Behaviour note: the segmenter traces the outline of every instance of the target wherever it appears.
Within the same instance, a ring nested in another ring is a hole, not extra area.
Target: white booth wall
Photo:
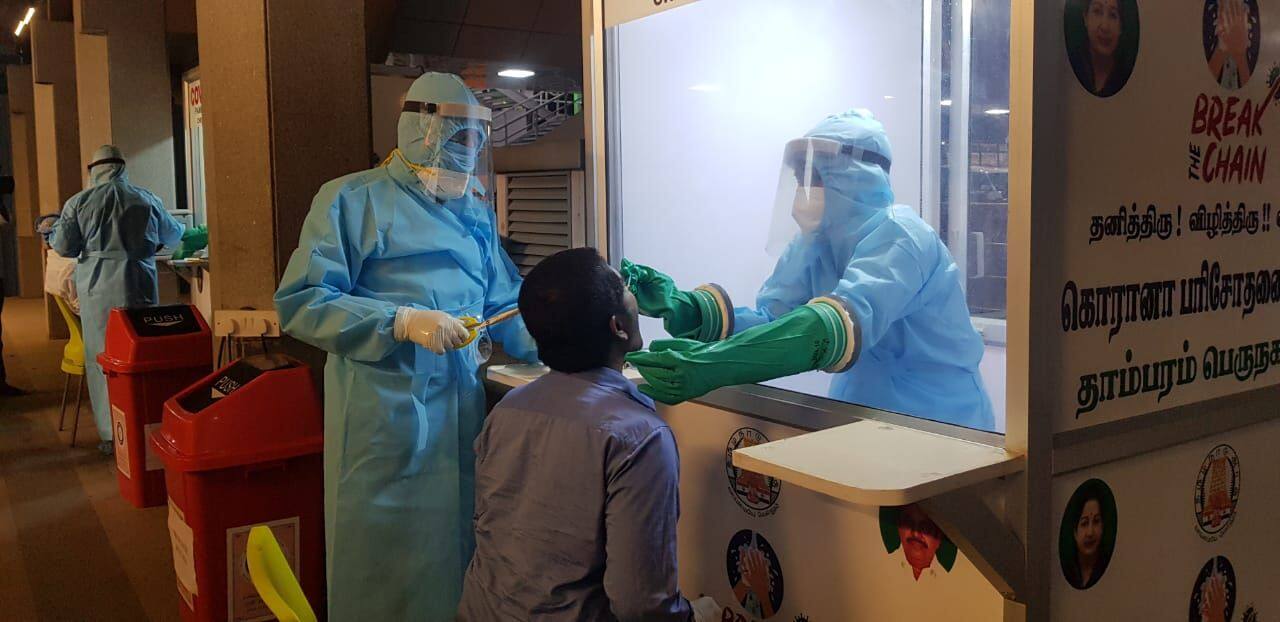
[[[785,143],[803,135],[829,115],[857,108],[869,109],[885,126],[892,148],[892,183],[896,201],[921,211],[926,175],[936,183],[941,175],[925,151],[942,147],[926,143],[926,116],[940,114],[935,102],[939,67],[927,64],[926,24],[935,19],[919,0],[893,2],[808,0],[780,3],[763,0],[703,0],[616,27],[609,46],[610,86],[610,208],[620,215],[621,256],[668,273],[684,289],[713,281],[726,289],[737,306],[754,306],[760,286],[772,272],[777,259],[766,252]],[[1003,346],[989,344],[980,370],[996,411],[995,431],[1004,432],[1005,355]],[[825,397],[832,376],[819,371],[768,382],[782,388]],[[642,330],[648,340],[667,336],[659,320],[643,318]]]
[[[764,484],[776,486],[771,500],[753,504],[735,485],[735,470],[730,467],[730,453],[747,433],[759,440],[775,441],[803,434],[803,430],[699,404],[660,408],[660,414],[671,427],[679,445],[681,461],[681,517],[678,527],[680,588],[689,597],[708,594],[736,617],[722,619],[738,622],[761,619],[742,605],[734,591],[731,549],[736,534],[749,530],[769,546],[772,579],[781,586],[781,603],[771,621],[938,620],[985,622],[1001,619],[1004,599],[961,551],[949,567],[938,554],[917,577],[901,546],[886,544],[883,529],[890,529],[890,539],[898,535],[897,525],[881,525],[880,508],[850,504],[791,484],[765,479]]]
[[[609,84],[609,210],[620,228],[610,255],[645,263],[670,274],[682,288],[713,281],[728,289],[736,304],[754,306],[756,294],[777,260],[765,252],[785,142],[803,135],[826,116],[858,107],[870,109],[886,126],[893,148],[893,183],[897,201],[917,207],[922,201],[924,78],[923,64],[925,8],[920,1],[899,2],[808,0],[780,3],[757,0],[702,0],[617,27],[607,47],[611,76],[623,76]],[[898,528],[881,522],[881,508],[852,505],[769,477],[756,484],[771,491],[754,505],[737,486],[729,456],[748,437],[762,443],[795,436],[805,430],[693,402],[658,409],[676,436],[681,452],[680,586],[687,595],[711,594],[724,608],[724,621],[910,619],[996,620],[1002,616],[1003,598],[961,552],[950,565],[937,558],[917,575],[901,548],[892,544]],[[736,594],[734,546],[745,531],[769,554],[771,580],[781,587],[780,607],[771,616],[754,609]],[[830,375],[814,372],[770,384],[825,396]],[[659,321],[646,319],[642,329],[647,340],[666,336]],[[994,368],[1002,392],[1004,369],[1002,355]]]
[[[893,149],[893,187],[900,202],[918,204],[920,189],[920,102],[921,5],[919,1],[886,3],[801,0],[798,4],[820,5],[820,11],[763,0],[706,0],[617,27],[617,132],[614,191],[622,217],[622,249],[627,258],[659,268],[687,288],[712,280],[725,288],[738,305],[754,305],[756,293],[777,260],[765,252],[785,143],[804,134],[826,116],[855,108],[869,108],[887,128]],[[792,378],[779,384],[825,393],[826,375],[816,373],[807,379]],[[647,321],[643,328],[649,337],[665,335],[659,322]],[[900,65],[882,59],[902,59]]]

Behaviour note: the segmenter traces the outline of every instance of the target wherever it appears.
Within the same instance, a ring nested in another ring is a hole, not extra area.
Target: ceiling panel
[[[538,16],[539,8],[544,0],[471,0],[465,19],[466,25],[472,25],[523,30],[527,31],[532,29]]]
[[[571,67],[580,63],[581,51],[580,40],[578,36],[531,32],[529,43],[522,59],[535,66],[540,65],[562,67]]]
[[[401,0],[398,14],[399,18],[409,20],[435,20],[462,23],[467,10],[468,0]]]
[[[454,50],[461,27],[457,24],[438,22],[411,21],[402,23],[400,27],[396,28],[390,50],[397,52],[450,56],[454,55]]]
[[[527,32],[472,26],[463,26],[460,30],[453,54],[456,57],[499,60],[510,59],[520,59],[524,53],[531,34]]]
[[[540,32],[572,35],[578,37],[581,33],[581,8],[578,0],[543,0],[541,10],[533,27],[534,31]]]
[[[392,25],[395,34],[391,37],[390,51],[495,63],[520,63],[539,68],[560,68],[576,76],[581,76],[581,53],[580,0],[401,0]]]

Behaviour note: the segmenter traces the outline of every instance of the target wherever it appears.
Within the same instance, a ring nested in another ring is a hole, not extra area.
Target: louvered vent
[[[581,175],[570,172],[561,173],[507,174],[499,189],[505,191],[502,198],[504,209],[500,216],[503,226],[506,250],[524,276],[544,258],[572,246],[580,245],[583,230],[581,200]]]

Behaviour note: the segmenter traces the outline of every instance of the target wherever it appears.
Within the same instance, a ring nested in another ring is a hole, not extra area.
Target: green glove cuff
[[[828,351],[819,370],[830,373],[840,373],[849,370],[860,356],[860,327],[853,312],[841,298],[828,296],[813,299],[805,306],[816,309],[822,315],[832,337],[833,346]]]
[[[681,337],[688,337],[704,342],[720,341],[729,337],[734,333],[734,316],[732,312],[732,302],[727,292],[717,284],[709,283],[701,286],[691,292],[693,301],[696,305],[701,319],[700,324],[694,334],[677,335]]]

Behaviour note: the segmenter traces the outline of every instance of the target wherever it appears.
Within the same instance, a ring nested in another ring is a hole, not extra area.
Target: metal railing
[[[491,133],[494,147],[498,147],[527,144],[559,127],[565,120],[577,114],[580,104],[575,93],[540,91],[521,101],[517,101],[511,106],[494,111]]]

